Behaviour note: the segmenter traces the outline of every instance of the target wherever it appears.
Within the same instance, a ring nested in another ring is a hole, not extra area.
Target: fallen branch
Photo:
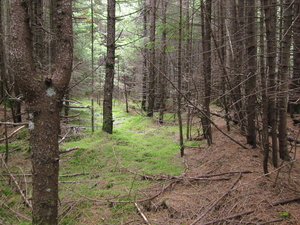
[[[141,216],[145,222],[145,223],[150,225],[150,223],[145,215],[137,204],[138,203],[134,203],[134,204],[138,211]]]
[[[8,138],[4,138],[0,139],[0,142],[5,141],[7,139],[11,138],[12,137],[24,128],[27,126],[24,125],[18,128],[10,134],[6,137]]]
[[[216,220],[205,223],[202,225],[208,225],[218,223],[222,221],[224,221],[232,219],[246,215],[253,213],[257,211],[261,210],[261,208],[257,209],[251,210],[244,212],[240,213],[226,217],[221,218]],[[294,202],[300,202],[300,197],[295,197],[297,198],[288,199],[279,201],[274,203],[270,203],[266,208],[270,208],[275,206],[282,205]],[[269,223],[267,222],[268,223],[263,223],[265,224]]]
[[[25,202],[27,206],[30,206],[28,207],[32,208],[32,206],[29,202],[25,196],[18,183],[14,177],[11,173],[9,169],[2,156],[2,154],[0,154],[0,155],[2,162],[2,163],[6,169],[6,170],[8,173],[10,177],[14,182],[16,187],[17,187],[18,190]]]
[[[242,176],[242,174],[240,173],[238,178],[237,178],[226,192],[211,205],[205,212],[189,225],[194,225],[204,218],[208,212],[216,206],[220,201],[221,200],[231,192],[234,187],[238,182]]]
[[[144,202],[152,200],[157,197],[163,193],[171,186],[177,182],[178,181],[173,181],[161,189],[161,191],[154,195],[148,198],[144,199],[128,201],[125,201],[109,200],[110,199],[102,200],[90,198],[81,194],[76,192],[70,188],[62,184],[64,187],[70,190],[76,194],[89,201],[101,203],[137,203]]]
[[[68,149],[60,151],[59,150],[59,154],[62,154],[66,153],[79,149],[79,147],[75,147],[73,148]]]
[[[17,123],[11,122],[0,122],[1,125],[8,125],[19,126],[28,125],[28,122]]]
[[[62,105],[67,108],[89,108],[90,110],[91,106],[80,106],[68,105],[64,105],[66,104]]]
[[[71,177],[78,176],[89,175],[89,173],[77,173],[73,174],[69,174],[59,175],[59,177]]]
[[[1,205],[3,205],[7,208],[12,212],[18,216],[26,220],[32,222],[30,221],[32,220],[27,217],[17,212],[12,209],[5,203],[1,200],[0,201],[1,201]]]
[[[61,118],[72,118],[77,117],[81,115],[81,113],[77,113],[79,114],[64,116],[66,115],[60,115]]]

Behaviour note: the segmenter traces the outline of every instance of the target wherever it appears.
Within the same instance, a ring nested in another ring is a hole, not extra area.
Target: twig
[[[6,137],[8,138],[4,138],[0,139],[0,142],[4,141],[12,137],[24,128],[27,126],[24,125],[18,128],[10,134]]]
[[[1,125],[10,125],[17,126],[28,125],[28,122],[17,123],[11,122],[0,122]]]
[[[161,189],[161,191],[154,195],[148,198],[144,199],[128,201],[124,201],[110,200],[108,199],[102,200],[90,198],[81,194],[76,192],[70,188],[64,185],[63,186],[68,189],[72,191],[76,194],[89,201],[91,201],[101,203],[136,203],[148,201],[152,200],[160,195],[165,191],[171,186],[178,181],[173,181]]]
[[[138,203],[134,203],[134,204],[138,211],[141,216],[145,222],[145,223],[150,225],[152,223],[150,223],[145,215],[137,204]]]
[[[77,113],[79,114],[64,116],[66,115],[60,115],[61,118],[72,118],[80,116],[82,113]]]
[[[242,176],[242,174],[240,173],[238,178],[237,178],[226,192],[211,205],[205,212],[189,225],[194,225],[204,218],[208,212],[218,204],[220,200],[221,200],[230,193],[230,192],[240,179]]]
[[[7,165],[4,160],[2,156],[2,154],[0,154],[1,159],[4,166],[9,174],[11,178],[14,182],[19,192],[23,198],[27,206],[28,205],[31,209],[32,207],[32,206],[27,199],[21,189],[18,183],[14,177],[9,170]]]
[[[67,105],[63,105],[64,107],[69,108],[89,108],[90,110],[91,106],[81,106]]]
[[[71,177],[78,176],[89,175],[89,173],[77,173],[73,174],[69,174],[59,175],[59,177]]]
[[[212,221],[202,224],[203,225],[208,225],[218,223],[222,221],[233,219],[237,217],[239,217],[250,214],[261,209],[262,208],[256,208],[258,209],[251,210],[244,212],[233,215],[226,217],[225,217]],[[298,202],[300,201],[300,197],[295,197],[297,198],[288,199],[279,201],[274,203],[270,203],[266,208],[270,208],[275,206],[282,205],[294,202]],[[272,222],[266,222],[262,224],[267,224]],[[280,221],[275,221],[277,222],[279,222]]]
[[[59,144],[63,142],[69,133],[70,133],[71,129],[69,129],[67,133],[60,139],[58,143],[59,143]]]
[[[62,154],[66,153],[79,149],[79,147],[72,147],[74,148],[70,148],[65,150],[59,151],[59,154]]]
[[[3,205],[7,208],[12,212],[16,214],[18,216],[31,222],[31,221],[32,220],[27,217],[17,212],[12,209],[5,203],[1,200],[0,201],[1,201],[1,205]]]

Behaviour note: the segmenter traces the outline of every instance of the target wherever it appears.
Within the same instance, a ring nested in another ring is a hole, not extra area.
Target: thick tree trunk
[[[69,82],[71,74],[73,54],[72,17],[72,0],[57,0],[55,5],[51,10],[56,28],[53,32],[55,33],[56,43],[55,65],[51,75],[43,73],[36,66],[39,60],[34,57],[34,49],[32,43],[34,33],[31,30],[28,18],[33,15],[29,11],[29,5],[25,2],[14,0],[11,3],[11,36],[15,38],[11,38],[11,67],[16,71],[15,76],[16,81],[27,103],[29,115],[30,145],[32,161],[32,168],[33,190],[32,203],[33,207],[32,216],[32,222],[39,225],[50,224],[57,224],[58,207],[58,179],[59,161],[58,136],[60,128],[59,117],[59,113],[61,109],[61,103],[64,92]],[[42,71],[47,71],[44,67]]]
[[[58,185],[59,163],[58,132],[60,129],[60,124],[59,113],[61,108],[56,98],[49,97],[45,97],[43,91],[38,98],[34,102],[30,103],[28,108],[30,121],[29,120],[30,140],[30,148],[32,159],[32,169],[33,193],[32,197],[33,201],[33,224],[57,224],[58,209]]]
[[[110,134],[112,134],[113,130],[113,119],[112,110],[113,90],[114,86],[115,60],[115,20],[116,20],[115,13],[115,7],[116,1],[114,0],[108,0],[108,15],[107,34],[108,32],[107,39],[107,47],[106,70],[106,74],[104,87],[104,91],[103,114],[103,125],[102,130]]]

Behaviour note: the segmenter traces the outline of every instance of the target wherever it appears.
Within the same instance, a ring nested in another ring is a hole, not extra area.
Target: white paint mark
[[[46,192],[51,192],[51,189],[49,187],[47,190],[46,188]]]
[[[29,130],[33,130],[34,128],[35,127],[33,122],[31,121],[29,121],[28,124],[28,128]]]
[[[56,93],[54,89],[52,88],[48,88],[46,91],[47,96],[51,97],[55,95]]]
[[[29,119],[33,119],[34,117],[33,113],[29,113]]]

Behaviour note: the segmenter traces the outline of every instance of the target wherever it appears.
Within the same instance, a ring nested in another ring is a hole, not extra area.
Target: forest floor
[[[245,149],[233,142],[215,129],[213,129],[213,144],[209,147],[204,145],[197,148],[187,148],[185,151],[185,160],[187,167],[186,171],[179,177],[167,180],[164,187],[171,184],[168,190],[144,207],[144,212],[147,219],[157,225],[176,224],[292,224],[300,224],[300,176],[299,149],[293,150],[294,160],[290,162],[281,162],[280,167],[276,169],[269,165],[269,175],[263,175],[262,168],[263,153],[259,148],[251,149]],[[245,138],[239,133],[237,129],[233,128],[229,133],[231,137],[241,143],[245,144]],[[226,133],[226,127],[224,121],[219,118],[213,119],[221,129]],[[160,190],[162,186],[157,186],[156,188],[152,187],[148,189],[150,195]],[[289,122],[289,126],[299,131],[299,126],[296,126]]]
[[[279,168],[273,168],[270,162],[268,175],[263,174],[262,166],[263,154],[260,148],[253,149],[245,144],[245,137],[240,134],[237,128],[231,127],[231,131],[227,133],[225,123],[222,118],[214,117],[214,120],[218,127],[228,134],[235,140],[249,148],[246,149],[235,143],[215,128],[213,128],[213,144],[209,147],[201,141],[199,146],[187,147],[182,162],[185,168],[184,172],[178,176],[173,176],[166,174],[147,175],[136,173],[117,163],[121,172],[134,173],[134,180],[137,175],[143,180],[150,181],[148,186],[134,190],[137,201],[127,200],[132,206],[129,217],[117,223],[109,222],[111,217],[114,217],[111,210],[119,203],[123,206],[124,200],[104,204],[97,202],[86,204],[87,209],[81,211],[77,206],[78,202],[93,201],[91,197],[85,196],[92,187],[89,182],[100,183],[89,175],[85,181],[89,187],[79,192],[77,189],[81,183],[72,184],[74,188],[69,190],[79,197],[75,200],[71,194],[61,199],[62,217],[66,217],[72,212],[74,216],[72,224],[110,224],[123,225],[127,224],[138,225],[142,224],[163,225],[224,224],[300,224],[300,176],[299,149],[295,146],[291,146],[291,154],[293,158],[291,162],[280,162]],[[295,125],[289,120],[289,132],[296,132],[292,136],[296,137],[300,129],[299,125]],[[17,157],[15,162],[19,168],[27,165],[28,171],[29,155],[24,161]],[[62,157],[62,166],[68,161],[73,162],[72,155]],[[179,152],[171,157],[181,160]],[[67,182],[73,181],[62,181],[62,188],[66,188]],[[82,152],[74,153],[74,156],[83,157]],[[9,199],[3,196],[0,205]],[[69,224],[64,221],[59,224]],[[0,190],[4,193],[5,188]],[[16,129],[11,127],[11,131]]]

